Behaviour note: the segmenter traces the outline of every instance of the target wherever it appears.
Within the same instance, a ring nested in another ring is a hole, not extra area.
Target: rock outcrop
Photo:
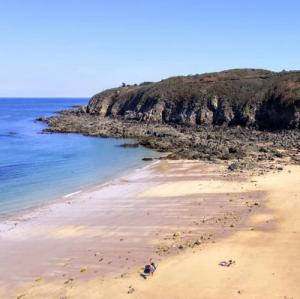
[[[131,120],[145,122],[170,123],[193,126],[198,125],[220,125],[253,127],[270,130],[300,128],[300,72],[283,72],[277,73],[264,70],[248,69],[239,69],[217,73],[171,78],[155,83],[128,86],[107,90],[92,97],[86,109],[87,114],[109,117],[120,117],[126,120]]]
[[[247,69],[248,70],[233,70],[217,73],[166,79],[156,83],[146,83],[138,85],[121,87],[104,91],[92,97],[87,106],[74,108],[60,113],[52,117],[39,119],[48,123],[47,132],[64,132],[81,133],[87,135],[105,137],[123,137],[136,139],[140,145],[155,149],[161,152],[168,152],[168,158],[173,159],[181,158],[206,160],[217,162],[227,163],[229,170],[254,168],[271,169],[281,169],[280,163],[300,163],[300,72],[286,72],[276,73],[268,71]]]

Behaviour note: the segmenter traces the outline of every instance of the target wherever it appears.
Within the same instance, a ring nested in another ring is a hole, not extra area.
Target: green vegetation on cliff
[[[147,82],[139,85],[125,86],[104,91],[94,96],[89,103],[86,110],[88,114],[122,118],[129,120],[149,122],[170,123],[189,125],[227,125],[232,126],[237,125],[267,129],[300,128],[300,72],[288,72],[284,71],[278,73],[265,70],[249,69],[234,69],[222,72],[188,76],[172,77],[156,83]]]

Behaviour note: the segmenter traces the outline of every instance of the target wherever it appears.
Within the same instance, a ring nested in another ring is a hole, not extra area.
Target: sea
[[[40,122],[36,122],[35,119],[42,116],[50,116],[62,110],[78,105],[84,105],[88,103],[88,98],[0,98],[0,219],[50,202],[61,197],[65,197],[84,188],[89,188],[99,183],[103,183],[141,167],[146,166],[148,162],[142,161],[142,157],[156,157],[158,153],[142,147],[134,148],[125,148],[118,146],[125,142],[134,142],[130,140],[82,136],[81,134],[42,133],[46,125]]]

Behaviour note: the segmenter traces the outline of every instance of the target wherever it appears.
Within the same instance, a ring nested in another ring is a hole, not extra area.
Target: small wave
[[[83,191],[81,190],[71,193],[68,194],[64,196],[64,198],[68,198],[75,195],[79,194]]]

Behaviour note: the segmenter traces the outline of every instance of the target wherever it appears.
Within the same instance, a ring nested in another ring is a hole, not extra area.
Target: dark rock
[[[45,117],[39,117],[35,119],[35,121],[40,122],[46,122],[47,120],[47,118]]]
[[[144,161],[152,161],[153,159],[154,158],[149,158],[145,157],[141,159]]]
[[[237,153],[238,151],[238,149],[234,147],[229,147],[228,151],[230,152],[228,153],[234,154],[232,153]]]
[[[229,170],[234,171],[238,169],[239,168],[239,164],[236,162],[232,163],[231,163],[228,167]]]
[[[128,148],[135,148],[139,147],[139,143],[123,143],[125,144],[120,144],[119,147]]]

